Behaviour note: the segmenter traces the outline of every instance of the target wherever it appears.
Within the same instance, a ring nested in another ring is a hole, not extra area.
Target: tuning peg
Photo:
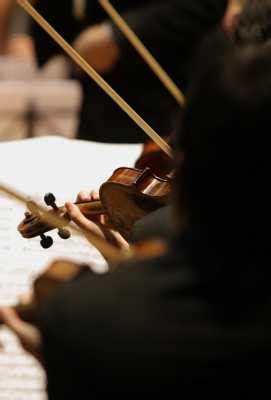
[[[49,236],[44,236],[46,235],[42,234],[40,235],[41,239],[40,243],[43,248],[46,249],[50,248],[51,247],[53,243],[53,239]]]
[[[24,213],[25,218],[28,219],[32,217],[32,216],[31,212],[27,211]]]
[[[70,238],[71,234],[69,230],[65,229],[61,228],[63,229],[59,229],[58,231],[58,235],[61,236],[59,237],[65,240],[69,238]]]
[[[51,193],[47,193],[44,197],[44,202],[45,200],[46,205],[51,206],[53,209],[58,210],[58,208],[55,202],[56,200],[55,196]]]

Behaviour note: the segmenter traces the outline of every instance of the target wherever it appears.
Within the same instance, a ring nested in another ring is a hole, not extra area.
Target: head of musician
[[[245,5],[241,13],[236,17],[235,22],[233,26],[232,36],[235,43],[239,45],[248,44],[258,44],[263,43],[267,41],[271,38],[271,0],[248,0]]]
[[[194,74],[181,129],[177,138],[177,149],[185,153],[184,159],[176,169],[176,204],[179,209],[179,217],[180,225],[185,215],[188,220],[192,262],[202,269],[203,277],[209,282],[218,282],[215,287],[211,285],[217,299],[225,295],[230,303],[238,299],[242,301],[260,286],[259,296],[267,294],[262,288],[269,284],[266,279],[270,266],[265,261],[270,252],[270,225],[268,221],[271,201],[269,183],[271,172],[271,163],[268,128],[271,124],[271,45],[245,46],[238,48],[224,37],[218,35],[207,41],[201,51]]]

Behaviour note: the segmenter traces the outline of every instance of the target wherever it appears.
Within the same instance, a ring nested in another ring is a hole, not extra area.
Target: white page
[[[14,187],[24,193],[41,199],[46,192],[50,191],[54,193],[57,198],[57,204],[61,206],[66,199],[73,200],[80,189],[91,189],[98,188],[112,173],[115,168],[123,166],[132,166],[142,150],[140,145],[111,145],[65,139],[56,137],[49,138],[31,139],[15,142],[0,143],[0,181]],[[24,207],[6,196],[0,195],[0,304],[7,305],[16,303],[19,294],[27,292],[35,276],[48,266],[49,262],[60,257],[70,258],[79,262],[87,262],[92,264],[94,270],[101,273],[106,271],[106,263],[97,250],[92,247],[83,239],[77,237],[68,239],[68,242],[60,239],[55,231],[51,235],[54,239],[54,246],[47,250],[40,248],[39,238],[28,240],[22,238],[17,231],[17,226],[23,217]],[[46,400],[45,389],[45,381],[43,371],[33,360],[22,351],[15,338],[6,328],[0,328],[0,340],[5,345],[4,350],[0,351],[0,400]]]

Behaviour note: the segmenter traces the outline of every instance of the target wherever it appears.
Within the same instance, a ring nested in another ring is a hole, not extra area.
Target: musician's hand
[[[77,194],[76,203],[86,202],[97,201],[101,200],[100,199],[99,194],[97,191],[93,190],[91,192],[85,191],[80,191],[78,195]],[[94,216],[90,219],[94,222],[101,224],[105,224],[105,216],[102,214],[98,214],[100,215],[92,215]]]
[[[125,248],[130,247],[128,243],[120,234],[120,233],[108,227],[102,223],[98,221],[91,221],[84,216],[81,212],[77,206],[70,202],[66,202],[65,206],[70,217],[72,221],[78,225],[83,231],[89,232],[105,240],[119,248]],[[84,196],[82,191],[80,197],[81,201],[88,201],[86,192]]]
[[[85,30],[78,36],[74,43],[74,47],[85,60],[98,72],[102,74],[108,72],[114,67],[117,62],[119,58],[119,49],[117,44],[114,40],[110,26],[110,25],[104,23],[92,27]]]
[[[17,314],[13,309],[6,307],[0,309],[0,321],[4,323],[12,332],[16,334],[21,343],[22,347],[29,353],[33,356],[42,364],[42,356],[41,349],[42,341],[40,331],[34,326],[21,320]]]
[[[94,190],[90,191],[92,192],[83,191],[79,192],[78,196],[77,194],[76,202],[82,202],[95,201],[99,201],[99,193]]]

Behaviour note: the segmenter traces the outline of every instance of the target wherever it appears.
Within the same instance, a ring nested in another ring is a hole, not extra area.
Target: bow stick
[[[109,0],[99,0],[99,3],[105,11],[128,40],[136,50],[141,56],[146,63],[158,78],[164,85],[169,92],[175,99],[180,106],[184,106],[186,101],[185,97],[181,91],[167,73],[149,51],[135,33],[112,5]]]
[[[43,29],[47,32],[64,51],[68,54],[70,58],[88,74],[88,76],[92,78],[100,88],[104,90],[111,99],[115,101],[118,105],[151,139],[171,158],[173,159],[172,150],[168,143],[163,139],[137,114],[135,110],[130,107],[126,101],[86,62],[86,61],[72,46],[68,44],[60,34],[43,18],[27,0],[17,0],[17,2],[39,25]]]

